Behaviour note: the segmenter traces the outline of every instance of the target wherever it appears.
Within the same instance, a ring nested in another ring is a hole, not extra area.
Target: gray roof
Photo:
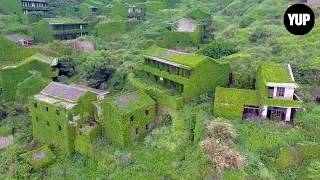
[[[94,93],[98,95],[106,94],[107,92],[105,91],[95,90],[91,88],[82,87],[82,86],[71,85],[67,85],[54,82],[51,82],[46,88],[41,91],[41,94],[47,95],[53,97],[66,100],[71,102],[75,102],[79,97],[83,95],[87,92],[89,91]]]

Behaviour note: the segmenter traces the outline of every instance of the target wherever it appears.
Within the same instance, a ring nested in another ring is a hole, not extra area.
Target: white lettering
[[[305,26],[308,20],[309,22],[310,20],[311,19],[309,14],[303,14],[303,25]]]
[[[293,25],[294,21],[294,20],[297,16],[297,14],[288,14],[288,15],[290,22],[290,26],[293,26],[294,24]]]

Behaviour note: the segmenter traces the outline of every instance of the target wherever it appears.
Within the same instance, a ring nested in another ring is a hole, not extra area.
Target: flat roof
[[[264,62],[260,64],[261,74],[262,72],[262,77],[266,83],[294,83],[294,80],[292,76],[290,75],[292,74],[291,69],[289,70],[285,64],[279,64],[271,62]]]
[[[217,103],[225,105],[235,106],[250,105],[257,106],[260,104],[259,101],[258,94],[256,90],[239,89],[233,88],[226,88],[218,87],[216,88],[215,97],[215,103]]]
[[[55,98],[50,97],[46,95],[40,94],[36,94],[38,95],[34,95],[34,97],[36,100],[48,103],[53,104],[64,107],[64,108],[69,109],[70,109],[76,105],[75,103],[66,102]]]
[[[97,95],[107,94],[108,93],[107,91],[99,90],[95,90],[92,88],[88,88],[83,86],[75,85],[67,85],[55,82],[51,82],[47,87],[43,89],[40,93],[44,95],[50,96],[56,98],[65,100],[71,102],[75,102],[79,97],[83,95],[87,92],[89,91],[96,94]]]
[[[161,58],[159,59],[165,60],[170,62],[175,63],[179,65],[183,65],[188,67],[191,69],[195,68],[196,67],[209,58],[209,57],[201,55],[195,54],[185,53],[167,49],[155,46],[150,47],[150,48],[143,52],[143,55],[150,57]]]
[[[155,104],[155,101],[148,95],[144,92],[140,90],[135,92],[123,94],[111,97],[108,98],[100,101],[97,103],[103,106],[105,103],[110,104],[113,108],[119,110],[117,111],[123,114],[129,113],[142,108]]]
[[[88,23],[82,20],[83,19],[76,18],[43,18],[50,24],[86,24]]]

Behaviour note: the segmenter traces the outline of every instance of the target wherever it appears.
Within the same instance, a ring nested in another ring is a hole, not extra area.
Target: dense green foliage
[[[99,119],[105,129],[108,139],[114,144],[120,146],[125,146],[130,143],[135,139],[142,135],[146,132],[150,130],[154,122],[155,116],[155,101],[146,94],[141,90],[133,93],[120,95],[108,98],[97,103],[101,110]]]
[[[33,76],[30,77],[26,79],[22,82],[18,83],[17,88],[16,95],[17,99],[25,99],[40,92],[43,89],[51,82],[51,79],[49,79],[33,75]]]
[[[112,35],[117,34],[121,34],[126,32],[127,30],[127,22],[123,20],[122,21],[118,21],[102,22],[98,24],[98,37],[106,39]]]
[[[21,14],[22,12],[21,5],[21,1],[19,0],[2,0],[0,3],[0,12],[4,14]]]
[[[0,52],[0,66],[9,65],[13,65],[18,63],[24,59],[29,57],[38,53],[40,51],[36,48],[21,48],[16,45],[16,43],[10,41],[1,36],[0,37],[0,45],[1,43]]]
[[[132,90],[131,84],[146,91],[159,105],[160,110],[164,105],[171,106],[167,112],[172,113],[174,109],[181,109],[184,100],[170,90],[159,87],[140,76],[135,71],[136,63],[143,58],[138,55],[145,49],[162,40],[167,24],[185,16],[190,9],[198,8],[210,13],[213,22],[209,29],[217,42],[227,42],[233,44],[238,53],[221,57],[219,61],[230,62],[234,79],[233,86],[240,89],[253,89],[258,65],[264,61],[291,63],[295,78],[300,87],[297,92],[305,103],[306,111],[297,112],[296,126],[275,124],[263,119],[244,121],[233,118],[227,122],[232,124],[239,136],[235,142],[227,145],[221,143],[218,147],[231,154],[245,157],[244,167],[238,170],[216,171],[216,164],[209,163],[208,154],[198,145],[198,140],[203,141],[207,130],[203,131],[203,123],[218,122],[222,120],[213,118],[213,110],[212,97],[201,97],[185,102],[185,107],[173,116],[171,122],[169,115],[161,111],[156,118],[168,120],[154,129],[149,134],[126,147],[119,148],[111,144],[104,135],[83,146],[87,150],[94,150],[94,156],[88,157],[76,153],[68,157],[62,156],[56,148],[50,147],[57,156],[56,163],[38,170],[31,170],[31,166],[20,158],[20,154],[36,149],[42,144],[31,146],[32,134],[31,117],[26,115],[14,116],[23,113],[17,103],[7,104],[0,103],[0,111],[4,111],[9,118],[0,121],[0,126],[8,129],[5,134],[14,133],[14,144],[0,151],[0,179],[214,179],[219,176],[225,179],[319,179],[319,158],[317,158],[319,140],[319,104],[320,100],[318,58],[320,54],[319,48],[320,28],[318,21],[320,12],[318,8],[313,8],[317,18],[314,29],[306,36],[294,36],[287,32],[283,25],[282,19],[284,11],[290,5],[299,1],[279,0],[217,0],[213,1],[183,0],[161,0],[169,7],[175,9],[163,9],[146,13],[145,20],[130,30],[116,35],[101,38],[89,36],[82,39],[93,41],[96,52],[86,54],[73,52],[70,44],[55,42],[41,46],[41,51],[48,55],[61,57],[67,55],[61,64],[65,68],[58,80],[63,82],[89,84],[94,87],[106,88],[114,93]],[[4,34],[23,34],[33,37],[34,31],[18,15],[0,15],[0,32]],[[88,20],[93,20],[91,34],[95,35],[98,29],[95,23],[109,19],[114,0],[86,0],[85,3],[95,6],[99,4],[100,14],[107,17],[95,17],[84,12],[83,17]],[[77,7],[83,0],[50,0],[53,14],[64,15],[69,5]],[[302,162],[296,163],[295,156],[286,151],[295,146],[297,152],[301,150]],[[143,2],[139,0],[131,1],[127,0],[129,4]],[[180,50],[175,40],[172,47]],[[283,166],[282,170],[277,170],[276,165]],[[201,44],[200,51],[207,48]],[[8,53],[13,57],[18,53]],[[8,60],[2,65],[9,65]],[[285,163],[291,164],[286,169]],[[79,142],[86,142],[82,138]],[[215,52],[219,54],[226,51]],[[13,73],[12,77],[19,73]]]
[[[56,158],[56,157],[53,153],[49,148],[48,146],[44,146],[40,148],[23,154],[21,156],[23,159],[32,165],[34,169],[40,169],[40,168],[45,166],[53,162]],[[35,158],[36,155],[40,157]]]
[[[36,23],[35,22],[34,28],[34,32],[35,36],[34,37],[37,42],[46,43],[52,42],[54,40],[53,33],[52,29],[48,22],[46,20],[42,19],[42,20]]]
[[[29,58],[24,60],[19,64],[15,67],[8,68],[0,70],[3,98],[6,100],[11,101],[16,99],[18,84],[24,81],[31,76],[33,71],[37,74],[44,78],[51,80],[52,78],[52,70],[49,64],[36,60],[35,61],[36,56],[33,56]],[[38,90],[34,90],[34,93],[35,92],[40,89],[36,89]]]
[[[199,51],[199,53],[213,58],[216,59],[218,59],[224,56],[227,56],[236,53],[237,51],[234,47],[234,46],[229,43],[225,42],[215,41],[211,43],[204,48]]]

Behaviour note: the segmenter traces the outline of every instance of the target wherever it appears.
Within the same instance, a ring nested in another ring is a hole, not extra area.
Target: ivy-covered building
[[[203,43],[207,43],[212,37],[212,33],[209,28],[212,23],[211,14],[206,13],[199,9],[189,12],[185,17],[181,18],[174,22],[168,24],[168,31],[164,31],[163,38],[159,43],[160,46],[167,47],[187,47],[191,46],[196,47]]]
[[[15,66],[7,66],[1,69],[0,70],[0,79],[2,83],[3,98],[8,101],[14,101],[12,100],[27,98],[27,97],[38,93],[46,86],[51,82],[53,78],[58,77],[59,71],[56,66],[57,64],[57,58],[52,57],[48,57],[40,54],[37,54],[26,59],[21,62]]]
[[[148,95],[140,90],[135,92],[123,94],[107,98],[96,103],[97,115],[98,122],[102,124],[105,129],[107,137],[112,143],[120,146],[124,146],[153,128],[156,124],[155,117],[155,109],[156,111],[155,101]]]
[[[23,0],[21,1],[22,5],[22,10],[23,14],[34,13],[41,13],[48,14],[49,11],[48,2],[44,0]]]
[[[139,20],[143,20],[145,15],[145,8],[141,7],[138,7],[133,5],[131,6],[130,6],[126,9],[128,9],[128,18],[131,19]]]
[[[39,142],[56,147],[67,154],[71,154],[75,151],[88,155],[92,154],[92,147],[91,145],[93,138],[100,134],[100,125],[94,121],[94,114],[95,108],[93,102],[104,98],[109,92],[76,85],[66,85],[54,82],[52,82],[38,94],[30,98],[29,110],[32,117],[33,131],[33,139]]]
[[[88,27],[88,23],[83,21],[84,20],[73,18],[45,18],[40,21],[34,24],[34,28],[35,40],[39,42],[45,43],[50,42],[54,40],[67,40],[74,39],[87,35],[89,31]]]
[[[227,86],[230,71],[229,68],[229,64],[217,61],[209,57],[196,54],[189,54],[153,46],[143,53],[144,61],[138,67],[146,77],[155,83],[169,89],[173,89],[177,93],[178,93],[186,100],[207,92],[213,92],[217,86]]]
[[[0,3],[0,12],[4,14],[18,14],[39,13],[43,13],[47,14],[49,11],[48,2],[45,0],[1,0]]]
[[[279,64],[268,62],[263,62],[258,69],[256,80],[256,90],[249,90],[229,88],[217,88],[214,103],[214,113],[216,117],[237,118],[243,118],[243,119],[255,117],[260,117],[283,122],[291,122],[297,110],[301,108],[303,103],[296,94],[296,90],[299,86],[295,82],[290,64]]]

